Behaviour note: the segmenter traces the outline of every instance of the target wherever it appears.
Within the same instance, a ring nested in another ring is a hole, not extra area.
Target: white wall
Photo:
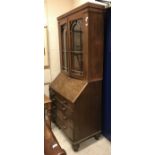
[[[46,69],[44,73],[44,76],[45,82],[50,82],[54,80],[59,73],[60,71],[60,62],[59,49],[59,45],[58,30],[57,17],[72,9],[73,7],[73,0],[45,0],[45,12],[47,19],[48,35],[48,41],[49,47],[48,45],[49,51],[50,65],[50,69]],[[44,90],[45,94],[48,95],[48,85],[45,85]]]
[[[89,0],[73,0],[73,7],[76,7],[82,4],[87,2]]]
[[[73,8],[73,0],[46,0],[47,10],[47,21],[49,36],[49,49],[50,57],[51,75],[51,80],[54,80],[60,71],[60,65],[59,48],[58,32],[57,17],[70,10]]]
[[[100,2],[98,2],[94,0],[73,0],[73,6],[74,8],[87,2],[90,2],[103,5],[107,5]]]
[[[50,81],[51,83],[51,69],[49,65],[49,68],[44,69],[44,95],[45,93],[48,97],[49,95],[49,90],[48,92],[49,86]],[[47,5],[46,6],[47,2],[45,1],[44,1],[44,26],[48,25],[47,24],[47,7],[46,9]],[[48,32],[48,28],[47,31],[47,36],[43,36],[47,38],[47,41],[45,38],[43,39],[46,40],[46,44],[44,40],[44,48],[45,46],[47,49],[48,55],[49,57],[49,47]],[[46,61],[45,59],[45,55],[44,57],[44,66],[46,64],[47,66],[46,62],[48,62],[48,65],[50,61]]]

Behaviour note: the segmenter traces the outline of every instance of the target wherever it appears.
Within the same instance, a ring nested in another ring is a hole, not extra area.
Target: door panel
[[[83,76],[83,19],[81,18],[73,20],[70,23],[71,39],[70,37],[71,53],[71,75],[74,76],[79,76],[77,77]]]

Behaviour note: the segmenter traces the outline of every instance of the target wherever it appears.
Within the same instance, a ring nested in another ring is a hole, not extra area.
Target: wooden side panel
[[[103,18],[104,20],[103,13],[89,12],[89,41],[88,46],[89,62],[88,67],[89,73],[88,71],[89,76],[88,79],[89,81],[96,80],[101,80],[103,75],[103,57],[104,49],[103,45],[104,41],[103,35],[104,33],[104,25]]]
[[[84,139],[93,134],[101,130],[101,101],[102,95],[101,97],[102,88],[101,81],[97,81],[99,82],[92,82],[88,84],[88,85],[82,93],[77,101],[75,105],[74,118],[74,131],[75,137],[74,142]]]

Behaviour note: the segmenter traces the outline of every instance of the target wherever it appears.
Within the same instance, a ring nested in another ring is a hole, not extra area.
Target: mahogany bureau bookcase
[[[98,5],[91,3],[85,3],[85,4],[66,13],[58,18],[59,36],[60,53],[61,71],[54,81],[50,84],[50,94],[52,101],[52,120],[66,135],[70,140],[75,151],[78,151],[79,144],[89,138],[94,137],[98,139],[101,132],[101,115],[102,93],[103,68],[104,40],[104,21],[105,7],[102,5]]]

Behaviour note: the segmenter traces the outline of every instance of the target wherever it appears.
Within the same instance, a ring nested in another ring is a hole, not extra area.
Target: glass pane
[[[73,43],[72,41],[73,45],[72,48],[73,46],[73,51],[82,50],[82,20],[77,20],[73,22],[72,27]]]
[[[62,53],[63,61],[63,66],[62,66],[64,70],[68,71],[66,70],[68,70],[67,57],[67,53],[65,52]]]
[[[63,52],[66,52],[67,48],[66,50],[67,41],[66,38],[67,40],[67,28],[66,24],[63,28]]]
[[[68,60],[67,55],[67,25],[66,24],[62,26],[61,31],[62,45],[62,69],[66,71],[68,71],[68,62],[67,58]]]
[[[74,36],[73,41],[73,50],[76,51],[82,50],[82,37],[81,39],[82,35],[82,32],[80,31],[74,31],[74,33],[73,38]]]
[[[75,72],[79,73],[80,72],[83,70],[82,65],[83,67],[82,63],[83,65],[82,59],[82,55],[80,54],[73,54],[72,57],[72,62],[73,60],[72,67],[72,71]]]
[[[76,71],[74,70],[81,71],[83,70],[82,65],[83,67],[82,63],[83,65],[82,58],[82,54],[79,54],[75,53],[77,54],[72,54],[72,63],[73,61],[72,66],[72,70]]]
[[[83,33],[82,30],[82,21],[80,18],[79,20],[75,20],[72,24],[71,30],[72,34],[71,32],[72,36],[72,43],[71,58],[71,66],[72,72],[77,73],[75,74],[79,74],[81,75],[83,71],[83,59],[82,38]]]

